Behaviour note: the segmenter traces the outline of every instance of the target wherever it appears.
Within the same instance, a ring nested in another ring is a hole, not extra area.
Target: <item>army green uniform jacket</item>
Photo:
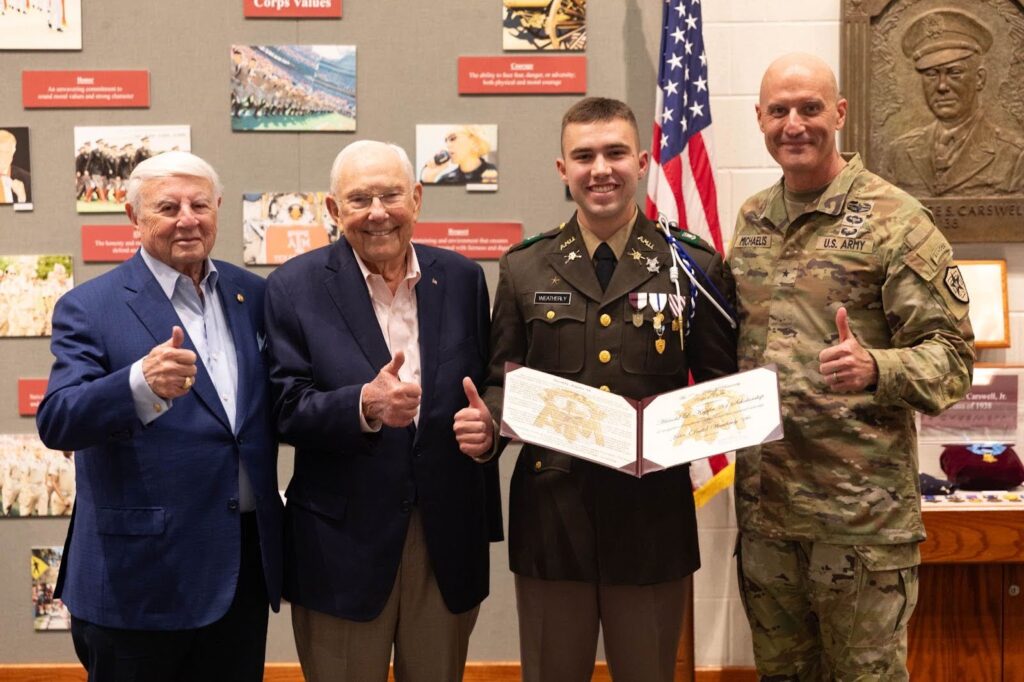
[[[781,182],[747,200],[740,211],[727,266],[736,280],[737,309],[740,318],[739,361],[741,371],[769,363],[778,364],[785,439],[740,451],[737,458],[736,505],[740,530],[785,540],[814,540],[853,545],[895,545],[923,540],[914,410],[935,415],[961,399],[970,387],[974,359],[973,334],[968,318],[968,295],[947,242],[918,201],[865,169],[854,156],[811,208],[789,222]],[[874,390],[846,394],[831,392],[818,370],[820,350],[837,343],[836,309],[846,306],[852,331],[878,364],[878,382]]]
[[[669,246],[651,222],[640,215],[606,291],[602,292],[575,217],[562,227],[513,248],[502,259],[492,318],[492,355],[484,398],[496,419],[500,417],[505,362],[510,361],[636,399],[686,386],[690,370],[699,381],[735,372],[735,331],[707,301],[699,300],[684,353],[677,332],[666,331],[663,354],[656,349],[651,307],[645,308],[643,325],[638,329],[631,321],[630,292],[675,292],[669,277]],[[510,565],[514,573],[536,578],[639,585],[679,579],[699,568],[695,515],[687,465],[638,478],[556,452],[525,444],[518,459],[511,484],[509,531]],[[705,244],[686,244],[685,248],[724,296],[732,297],[724,282],[722,258]],[[681,285],[684,295],[689,287],[681,271]]]

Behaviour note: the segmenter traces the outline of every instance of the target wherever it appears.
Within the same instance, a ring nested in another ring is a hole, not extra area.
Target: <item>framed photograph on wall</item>
[[[586,46],[587,35],[586,26],[586,0],[503,0],[503,49],[507,51],[527,51],[542,50],[583,51]]]
[[[53,596],[62,559],[63,546],[41,546],[31,548],[31,569],[34,630],[38,631],[57,630],[70,630],[70,615],[67,608],[60,599]]]
[[[187,125],[156,125],[152,126],[78,126],[74,127],[76,209],[78,213],[124,213],[128,178],[135,167],[144,160],[166,151],[191,151],[191,128]]]
[[[0,50],[38,50],[43,51],[82,50],[82,15],[81,0],[0,0]]]
[[[1011,344],[1009,329],[1009,316],[1006,260],[959,260],[955,262],[962,275],[970,297],[970,311],[969,315],[975,335],[975,344],[977,348],[1008,348]]]
[[[498,126],[494,124],[417,124],[416,129],[416,163],[418,179],[425,185],[462,185],[470,192],[492,192],[498,190]]]
[[[246,265],[280,265],[295,256],[336,241],[340,233],[326,207],[324,200],[326,192],[268,192],[243,194],[243,260]]]
[[[357,105],[356,100],[356,47],[352,45],[231,45],[231,130],[275,132],[340,131],[351,132],[356,130]]]

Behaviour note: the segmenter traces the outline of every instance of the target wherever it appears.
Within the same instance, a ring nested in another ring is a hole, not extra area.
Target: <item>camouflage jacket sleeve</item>
[[[886,279],[882,286],[882,301],[891,336],[891,347],[886,349],[867,349],[878,365],[878,379],[875,400],[882,404],[903,406],[931,415],[937,414],[960,400],[970,388],[975,357],[974,338],[968,315],[967,295],[958,271],[952,260],[952,250],[946,240],[922,211],[912,219],[917,224],[907,232],[901,249],[896,250],[888,265]]]

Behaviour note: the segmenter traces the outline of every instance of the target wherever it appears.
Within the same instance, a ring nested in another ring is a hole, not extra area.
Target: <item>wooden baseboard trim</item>
[[[0,682],[85,682],[86,674],[79,664],[6,664],[0,666]],[[520,678],[520,666],[518,662],[469,662],[467,666],[463,682],[518,682]],[[701,668],[696,670],[695,682],[757,682],[757,676],[752,668]],[[264,682],[304,682],[298,663],[267,663]],[[598,662],[591,682],[612,682],[606,664]],[[683,675],[684,671],[680,669],[676,675]]]

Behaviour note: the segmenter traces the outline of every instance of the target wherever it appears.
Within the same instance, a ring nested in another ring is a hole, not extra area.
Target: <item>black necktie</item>
[[[602,242],[595,251],[593,256],[593,260],[597,277],[603,292],[606,289],[611,279],[616,266],[617,260],[611,248],[606,242]]]

